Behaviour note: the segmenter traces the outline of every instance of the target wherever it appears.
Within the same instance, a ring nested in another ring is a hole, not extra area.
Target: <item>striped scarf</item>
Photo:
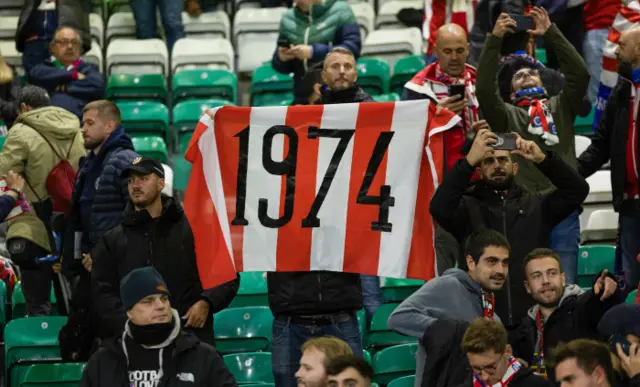
[[[472,131],[472,126],[474,122],[478,121],[478,105],[474,103],[475,99],[475,79],[466,66],[462,74],[458,77],[452,77],[441,70],[440,63],[437,61],[435,71],[435,76],[438,81],[447,86],[455,84],[464,84],[468,101],[468,106],[462,114],[463,119],[462,123],[468,138],[473,138],[474,134]]]
[[[550,110],[548,106],[548,99],[543,89],[537,87],[519,90],[515,93],[514,104],[520,107],[528,107],[528,111],[530,118],[528,129],[529,133],[540,136],[544,140],[546,145],[552,146],[559,143],[559,138],[557,134],[557,129]]]

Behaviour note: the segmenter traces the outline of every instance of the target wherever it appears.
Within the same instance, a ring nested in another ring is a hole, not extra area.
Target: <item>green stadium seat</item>
[[[25,317],[27,313],[26,305],[24,295],[21,288],[21,282],[18,282],[14,288],[11,301],[12,307],[12,311],[11,315],[13,319]],[[51,286],[50,299],[52,304],[51,315],[57,315],[57,308],[54,306],[57,302],[54,290],[52,284]]]
[[[574,133],[577,135],[586,135],[593,134],[593,125],[595,117],[595,104],[587,117],[576,116],[574,123]]]
[[[384,299],[387,302],[399,302],[403,301],[421,287],[426,282],[421,280],[405,279],[385,278],[381,286]]]
[[[237,104],[238,88],[238,83],[237,78],[234,72],[224,69],[195,69],[191,70],[183,70],[174,74],[172,78],[173,102],[174,105],[183,101],[194,98],[203,99],[215,98],[229,101],[233,104]]]
[[[192,166],[192,164],[186,160],[183,155],[174,155],[172,158],[173,163],[172,167],[174,172],[174,190],[185,192],[186,191]]]
[[[412,55],[400,59],[395,63],[394,72],[391,78],[390,85],[391,92],[401,95],[405,84],[412,79],[414,75],[420,71],[425,67],[424,56],[422,55]]]
[[[382,385],[386,385],[393,380],[405,376],[414,375],[416,370],[416,352],[418,348],[418,344],[406,344],[402,345],[398,345],[386,348],[376,353],[373,359],[373,366],[375,371],[374,376],[374,381]]]
[[[266,275],[266,272],[240,272],[240,286],[236,295],[229,306],[233,308],[239,307],[256,306],[268,306],[268,301]]]
[[[133,135],[137,133],[157,134],[163,137],[166,143],[169,143],[169,111],[166,106],[158,102],[140,101],[119,101],[115,103],[120,108],[122,115],[122,124],[128,134]]]
[[[288,106],[292,104],[294,97],[293,92],[277,92],[271,93],[258,94],[254,95],[252,99],[252,106],[258,107],[275,106]]]
[[[367,331],[367,324],[366,313],[364,309],[359,309],[356,313],[358,324],[363,342]]]
[[[542,48],[540,48],[535,50],[535,55],[536,59],[546,65],[547,63],[547,56],[546,49]]]
[[[413,387],[415,382],[415,376],[411,375],[413,376],[406,376],[395,379],[388,384],[387,387]]]
[[[235,106],[231,101],[220,99],[192,99],[181,102],[174,106],[173,111],[173,128],[178,134],[178,151],[181,155],[185,153],[194,130],[199,120],[206,110],[221,106]]]
[[[24,379],[19,387],[37,387],[41,386],[54,387],[77,387],[82,377],[83,369],[86,363],[57,363],[53,364],[39,364],[31,365],[27,370]]]
[[[273,383],[254,383],[250,384],[242,384],[242,387],[275,387],[275,384]]]
[[[363,359],[367,361],[368,363],[372,365],[373,364],[372,359],[371,353],[369,351],[365,350],[363,350]]]
[[[389,94],[385,94],[375,95],[371,97],[377,102],[391,102],[400,101],[400,96],[396,93],[387,93]]]
[[[7,292],[6,283],[2,280],[0,280],[0,325],[4,325],[6,323],[7,319],[7,312],[6,308],[7,302]]]
[[[271,353],[267,352],[256,352],[252,353],[244,353],[232,354],[223,356],[224,363],[234,377],[238,385],[245,384],[268,383],[274,383],[271,361]]]
[[[615,246],[607,245],[589,245],[585,246],[580,246],[578,260],[578,277],[577,284],[584,289],[592,286],[597,274],[606,268],[610,273],[614,272],[615,251]]]
[[[158,135],[138,133],[131,134],[131,138],[135,151],[142,156],[155,159],[167,164],[169,159],[168,154],[167,145],[164,139]]]
[[[56,363],[61,361],[58,339],[59,332],[66,322],[68,318],[60,316],[50,316],[48,317],[34,317],[14,319],[7,324],[4,330],[5,346],[5,386],[16,387],[20,385],[29,367],[34,364],[43,363]]]
[[[266,351],[270,349],[270,342],[272,333],[273,317],[271,310],[265,306],[259,306],[255,307],[246,307],[225,309],[219,312],[214,315],[214,329],[216,345],[216,349],[222,354],[245,352],[253,352]]]
[[[6,140],[6,135],[4,136],[0,136],[0,151],[1,151],[3,147]]]
[[[401,344],[415,343],[417,339],[394,332],[387,327],[387,321],[392,312],[399,304],[383,304],[377,309],[374,315],[368,332],[367,343],[367,347],[372,348],[378,348]]]
[[[635,304],[635,300],[637,293],[637,289],[629,293],[626,298],[625,303],[630,304]]]
[[[157,101],[166,104],[168,99],[168,88],[166,78],[161,74],[113,74],[109,77],[106,89],[105,97],[111,101],[132,100],[142,101],[143,100]]]
[[[388,63],[381,59],[368,57],[358,59],[357,63],[358,79],[357,84],[371,95],[376,95],[389,93],[390,75],[390,68]]]
[[[283,74],[278,72],[272,67],[270,63],[267,63],[255,69],[252,75],[251,88],[251,93],[252,97],[257,94],[274,92],[293,91],[293,78],[288,74]]]

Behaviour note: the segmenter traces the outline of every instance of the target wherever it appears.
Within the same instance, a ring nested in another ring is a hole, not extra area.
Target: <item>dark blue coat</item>
[[[3,222],[5,219],[13,209],[17,201],[10,196],[6,195],[2,195],[1,197],[0,195],[0,222]]]
[[[52,105],[65,109],[73,113],[81,119],[83,110],[87,103],[104,98],[105,86],[104,76],[99,71],[98,67],[94,64],[83,61],[72,71],[65,69],[61,69],[55,66],[49,58],[45,62],[34,66],[29,73],[29,82],[47,90],[51,97]],[[85,75],[84,79],[74,79],[75,72]]]
[[[121,222],[124,210],[129,200],[128,188],[120,177],[123,170],[131,164],[133,160],[139,156],[134,150],[130,137],[126,134],[124,128],[119,127],[105,141],[97,155],[92,154],[80,160],[72,197],[72,210],[67,220],[65,237],[63,266],[64,274],[68,277],[80,274],[84,269],[79,260],[74,260],[74,231],[82,231],[84,234],[82,250],[87,254],[102,236]],[[89,217],[91,222],[89,230],[80,222],[80,200],[86,180],[94,182],[96,189]]]

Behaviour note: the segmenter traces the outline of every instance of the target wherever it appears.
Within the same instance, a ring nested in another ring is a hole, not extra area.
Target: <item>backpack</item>
[[[45,141],[49,146],[52,151],[60,160],[48,174],[45,183],[46,189],[52,201],[53,208],[53,212],[61,212],[66,214],[70,213],[73,188],[76,176],[76,172],[68,160],[71,151],[75,140],[75,136],[72,140],[66,155],[64,158],[57,152],[49,140],[39,132],[35,130]],[[42,201],[27,181],[34,194],[40,202]]]

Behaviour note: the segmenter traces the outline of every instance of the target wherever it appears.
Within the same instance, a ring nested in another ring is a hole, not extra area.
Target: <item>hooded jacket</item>
[[[79,168],[72,195],[71,212],[67,218],[63,255],[63,271],[68,278],[84,272],[84,268],[79,260],[74,259],[74,231],[83,231],[82,251],[88,253],[91,249],[105,233],[120,224],[124,210],[129,200],[127,184],[120,177],[123,170],[131,164],[138,155],[134,150],[132,142],[123,127],[118,127],[105,141],[97,154],[90,152],[87,156],[80,159]],[[95,189],[91,206],[88,214],[81,214],[82,209],[80,203],[86,184],[93,184]],[[82,219],[90,219],[90,224],[82,224]]]
[[[0,154],[0,176],[5,176],[11,170],[24,176],[26,181],[25,188],[25,197],[29,202],[33,203],[47,197],[46,178],[51,171],[60,161],[42,136],[47,138],[58,154],[65,155],[69,152],[68,161],[77,171],[79,160],[85,153],[78,117],[65,110],[57,107],[44,107],[21,114],[17,119],[8,134],[3,148]],[[51,247],[45,226],[34,212],[28,212],[9,222],[7,240],[14,238],[24,238],[50,252]]]
[[[42,63],[36,65],[30,70],[29,77],[29,83],[45,88],[51,96],[51,101],[52,105],[66,109],[81,118],[86,104],[93,101],[102,99],[104,97],[105,87],[104,75],[101,73],[96,65],[85,61],[80,58],[78,63],[72,70],[64,68],[58,68],[54,63],[51,57]],[[82,79],[78,79],[78,72],[86,76]]]
[[[557,53],[563,53],[557,56],[560,62],[560,70],[565,76],[563,88],[559,94],[548,99],[548,105],[556,127],[559,143],[552,146],[546,145],[539,135],[531,134],[528,130],[530,117],[527,109],[504,102],[498,84],[499,59],[502,39],[492,35],[487,36],[478,67],[476,91],[483,115],[494,132],[503,133],[515,131],[527,140],[534,140],[545,151],[553,151],[565,162],[573,168],[577,167],[575,152],[573,123],[578,113],[583,107],[588,85],[589,74],[584,61],[580,55],[553,23],[544,35],[545,45]],[[514,160],[519,162],[519,170],[515,180],[517,184],[533,193],[544,194],[551,192],[554,184],[532,163],[516,155]]]
[[[607,339],[598,332],[598,324],[605,313],[612,307],[624,301],[623,295],[619,289],[611,296],[604,301],[600,300],[600,295],[595,295],[592,289],[586,292],[576,285],[567,285],[556,309],[543,324],[543,351],[545,359],[549,359],[554,348],[560,343],[582,338],[595,339]],[[536,304],[528,310],[527,314],[519,328],[510,335],[510,342],[513,348],[515,356],[526,361],[533,367],[536,360],[534,355],[537,351],[539,336],[537,325],[537,316],[540,306]],[[547,371],[550,380],[556,380],[552,369],[547,366]],[[613,275],[609,274],[609,278],[616,279]]]
[[[474,319],[483,316],[483,291],[479,284],[473,281],[467,272],[454,268],[446,271],[443,276],[430,280],[399,305],[390,316],[387,322],[388,328],[405,335],[421,339],[432,324],[441,319],[470,322]],[[421,343],[417,352],[415,386],[421,386],[423,374],[427,357],[427,352]],[[499,320],[497,313],[494,319]]]
[[[304,13],[294,6],[283,15],[280,24],[280,37],[284,38],[292,45],[310,45],[312,49],[312,57],[304,61],[296,59],[285,62],[280,61],[277,46],[272,59],[272,65],[275,70],[284,74],[293,73],[295,103],[306,104],[308,96],[304,94],[304,86],[302,80],[307,70],[315,63],[323,61],[329,51],[335,47],[343,47],[352,52],[356,59],[360,56],[361,46],[361,38],[360,29],[352,9],[346,1],[340,0],[325,0],[319,4],[313,4],[309,13]]]
[[[227,307],[237,293],[239,283],[238,279],[214,288],[203,290],[199,276],[192,230],[181,206],[175,199],[162,195],[163,212],[159,218],[153,219],[147,211],[136,211],[130,203],[125,210],[121,224],[104,235],[92,250],[93,264],[91,275],[91,283],[95,309],[103,325],[103,338],[120,334],[127,319],[121,302],[119,289],[121,279],[134,269],[147,266],[154,266],[165,280],[172,297],[172,302],[182,317],[196,301],[205,300],[210,304],[209,317],[203,329],[208,329],[209,335],[213,330],[213,314]]]
[[[518,325],[525,316],[533,301],[523,285],[524,279],[522,264],[525,256],[535,248],[548,246],[551,229],[579,207],[589,193],[589,185],[571,167],[561,160],[552,152],[548,152],[544,161],[539,164],[532,164],[558,188],[552,193],[545,196],[539,196],[528,191],[515,184],[505,192],[499,192],[486,185],[482,180],[469,184],[475,171],[465,158],[459,160],[444,178],[442,183],[437,189],[430,204],[430,213],[439,225],[455,236],[459,243],[463,246],[468,236],[475,231],[488,228],[501,232],[507,239],[511,246],[509,269],[507,280],[503,288],[496,296],[496,310],[507,327],[512,328]],[[466,267],[466,263],[460,262],[459,267]]]
[[[166,387],[176,387],[188,385],[194,387],[233,387],[237,385],[232,375],[226,367],[223,360],[213,347],[200,341],[190,334],[180,332],[180,325],[175,323],[175,327],[167,340],[172,342],[166,348],[171,351],[168,362],[161,365],[163,375],[159,385]],[[125,348],[138,344],[133,341],[127,329],[121,336],[103,342],[102,346],[91,358],[85,367],[80,385],[82,387],[123,387],[131,385],[128,374],[129,355]],[[177,313],[174,309],[174,321],[178,318]],[[144,347],[140,346],[138,351],[145,351]],[[151,348],[149,352],[155,351]]]

